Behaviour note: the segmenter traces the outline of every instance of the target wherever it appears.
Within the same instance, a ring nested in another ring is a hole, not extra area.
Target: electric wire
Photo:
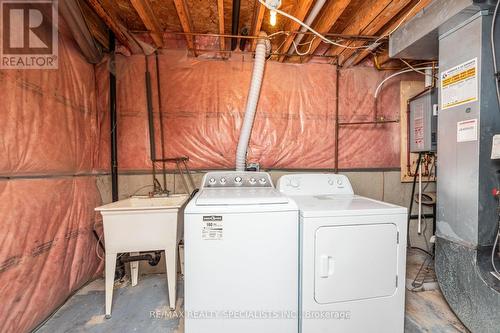
[[[493,61],[495,80],[496,92],[499,109],[500,109],[500,98],[499,79],[497,65],[495,41],[495,32],[496,22],[498,10],[500,6],[500,0],[496,5],[493,15],[491,31],[491,44]],[[500,236],[500,218],[497,218],[497,222],[498,224],[497,229],[497,233],[492,250],[491,255],[491,263],[495,272],[500,275],[499,269],[495,266],[495,253],[498,243]]]
[[[318,37],[325,43],[348,49],[366,49],[370,47],[370,45],[358,46],[351,46],[338,43],[331,40],[327,38],[317,31],[294,16],[287,13],[278,9],[279,8],[274,8],[268,4],[267,4],[265,0],[259,0],[260,3],[270,10],[272,10],[279,14],[288,18],[305,28],[313,33]]]
[[[414,71],[419,70],[418,72],[418,73],[422,74],[422,72],[419,72],[420,70],[424,70],[437,68],[439,67],[421,67],[417,68],[412,68],[403,70],[395,73],[389,76],[382,81],[377,87],[374,94],[375,99],[377,98],[382,86],[389,80],[399,75]],[[424,73],[426,74],[423,75],[428,75],[434,77],[433,75]]]
[[[367,49],[372,50],[378,46],[379,46],[381,40],[389,36],[397,30],[409,17],[414,11],[421,2],[421,0],[418,1],[412,8],[396,26],[389,32],[375,40],[374,42],[367,45],[357,46],[352,46],[338,43],[331,40],[327,38],[323,35],[299,19],[294,16],[283,11],[277,8],[274,8],[270,5],[264,0],[258,0],[261,4],[270,10],[274,11],[279,14],[292,20],[313,33],[318,37],[325,43],[334,45],[342,48],[358,50],[356,49]]]

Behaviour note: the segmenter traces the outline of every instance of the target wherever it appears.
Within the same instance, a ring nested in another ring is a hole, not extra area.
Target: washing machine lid
[[[285,204],[289,203],[289,199],[274,188],[205,188],[207,189],[202,189],[196,199],[196,206],[218,206],[241,205],[252,205],[275,204]]]
[[[309,196],[294,196],[293,198],[299,207],[300,215],[304,217],[324,217],[345,216],[368,215],[397,214],[407,214],[407,208],[355,195],[311,195]]]

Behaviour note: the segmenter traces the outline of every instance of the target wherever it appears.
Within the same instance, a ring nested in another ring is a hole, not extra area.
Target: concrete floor
[[[182,333],[184,329],[182,316],[183,302],[183,285],[181,280],[178,284],[178,298],[175,312],[169,311],[167,297],[168,293],[165,274],[153,274],[140,277],[138,286],[132,288],[128,282],[115,286],[112,313],[112,319],[104,319],[104,280],[100,279],[92,282],[72,296],[36,333],[71,332],[108,333],[148,332]],[[424,332],[441,333],[468,332],[450,310],[439,290],[434,288],[432,283],[426,283],[427,291],[407,291],[406,302],[406,317],[405,332],[409,333]],[[415,251],[410,251],[407,266],[407,289],[412,289],[411,284],[425,256]],[[430,272],[427,282],[432,280],[432,272]]]

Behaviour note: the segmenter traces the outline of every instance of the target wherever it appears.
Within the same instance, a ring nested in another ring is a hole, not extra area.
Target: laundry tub
[[[105,251],[105,307],[106,317],[111,317],[111,309],[116,261],[118,253],[130,253],[134,255],[141,251],[148,251],[165,250],[165,257],[170,308],[175,310],[176,298],[176,281],[178,245],[182,237],[183,231],[183,214],[179,213],[188,199],[189,195],[173,195],[166,197],[133,197],[98,207],[94,210],[101,212],[103,219]],[[137,285],[138,273],[138,262],[131,262],[131,272],[132,286]]]

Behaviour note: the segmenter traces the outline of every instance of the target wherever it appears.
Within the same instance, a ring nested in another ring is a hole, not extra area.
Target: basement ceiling
[[[275,26],[270,25],[270,11],[256,0],[240,0],[239,36],[242,32],[242,28],[247,28],[250,36],[256,36],[259,31],[264,31],[269,35],[274,34],[271,40],[273,53],[271,60],[286,62],[306,62],[316,57],[326,58],[345,66],[357,65],[366,58],[375,55],[387,59],[387,36],[403,21],[407,21],[433,0],[327,0],[311,26],[322,34],[329,33],[328,38],[338,43],[357,48],[349,49],[325,43],[311,34],[304,35],[300,44],[295,48],[293,40],[301,27],[290,19],[279,15]],[[231,48],[231,37],[221,38],[213,35],[203,36],[205,34],[230,35],[232,30],[232,22],[233,0],[79,0],[82,12],[95,39],[107,49],[106,31],[101,30],[104,25],[112,30],[120,43],[129,49],[133,54],[138,52],[129,46],[138,35],[146,36],[146,40],[158,48],[186,47],[192,56],[198,56],[204,53],[216,52],[227,57]],[[318,0],[282,0],[281,10],[305,21]],[[251,52],[254,48],[253,40],[249,40],[242,51]],[[165,41],[174,38],[186,42],[180,43],[169,43]],[[296,48],[307,55],[297,56]],[[368,44],[373,47],[367,49]]]

